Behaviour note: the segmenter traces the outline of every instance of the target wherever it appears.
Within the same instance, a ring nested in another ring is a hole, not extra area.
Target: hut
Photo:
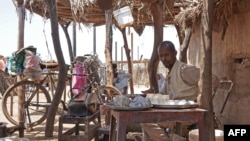
[[[250,56],[250,40],[248,39],[250,22],[248,18],[250,15],[250,0],[217,0],[215,4],[214,11],[213,21],[212,42],[212,74],[217,77],[218,81],[229,80],[234,84],[230,93],[230,86],[225,86],[224,90],[218,89],[216,94],[213,99],[214,109],[215,114],[220,116],[220,120],[222,125],[229,124],[250,124],[250,110],[247,108],[250,101],[250,81],[250,65],[249,60]],[[189,43],[188,50],[188,62],[200,66],[201,62],[203,56],[200,55],[201,47],[201,32],[199,14],[199,6],[198,6],[192,10],[193,17],[197,17],[192,27],[192,36]]]

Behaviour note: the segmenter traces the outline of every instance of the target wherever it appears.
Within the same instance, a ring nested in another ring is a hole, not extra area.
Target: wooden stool
[[[59,117],[59,127],[58,140],[61,141],[91,141],[94,137],[96,141],[98,141],[98,130],[101,124],[100,117],[100,113],[98,110],[97,112],[89,116],[82,116],[68,115],[64,115]],[[76,125],[72,128],[63,133],[63,124],[74,124]],[[82,131],[85,133],[81,134],[80,135],[80,131]],[[72,134],[75,133],[75,135]]]
[[[100,130],[98,132],[99,136],[103,135],[101,136],[103,136],[102,141],[109,141],[109,138],[110,126],[104,126],[98,129]]]

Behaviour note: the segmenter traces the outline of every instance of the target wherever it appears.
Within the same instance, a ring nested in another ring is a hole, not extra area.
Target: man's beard
[[[169,69],[171,65],[167,62],[163,62],[163,65],[167,68]]]

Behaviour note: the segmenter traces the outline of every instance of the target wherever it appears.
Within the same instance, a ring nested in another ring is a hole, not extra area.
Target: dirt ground
[[[19,139],[19,133],[17,130],[14,134],[4,139],[9,139],[8,141],[58,141],[58,118],[56,118],[56,123],[55,121],[54,128],[53,137],[45,137],[45,130],[44,132],[45,126],[45,122],[40,125],[35,127],[29,131],[25,131],[24,134],[24,139]],[[141,133],[132,133],[132,132],[127,134],[127,141],[135,141],[135,136],[141,136]],[[100,141],[105,141],[102,137],[101,135],[100,137]],[[14,125],[9,124],[8,123],[7,128],[12,126]],[[63,129],[65,130],[64,131],[69,129],[71,128],[67,127]],[[0,138],[0,141],[7,141],[2,138]],[[23,140],[25,139],[29,139],[27,140]],[[94,141],[94,140],[95,139],[91,140]],[[20,140],[17,140],[18,139]]]
[[[58,139],[58,127],[59,123],[58,121],[59,115],[57,115],[55,119],[54,126],[54,128],[53,137],[48,138],[46,137],[45,136],[45,127],[46,121],[43,123],[35,127],[32,128],[34,129],[30,129],[30,131],[25,130],[24,134],[24,138],[28,140],[20,139],[19,140],[20,141],[57,141]],[[7,123],[6,127],[9,128],[15,126],[9,122],[5,117],[3,114],[1,104],[2,100],[0,97],[0,122],[4,122]],[[19,132],[17,131],[12,134],[12,135],[7,138],[0,138],[0,141],[18,141],[18,136],[19,138]],[[141,133],[137,133],[132,132],[134,133],[128,133],[127,136],[127,141],[135,141],[135,136],[141,136]],[[141,90],[145,90],[147,88],[143,87],[139,87],[135,86],[135,93],[141,93]],[[65,126],[64,131],[69,129],[71,125],[67,126]],[[0,131],[1,133],[1,129]]]

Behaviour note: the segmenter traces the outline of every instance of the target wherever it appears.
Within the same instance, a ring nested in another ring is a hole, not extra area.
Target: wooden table
[[[175,122],[191,121],[197,123],[198,123],[199,133],[199,140],[201,141],[201,137],[205,134],[203,133],[204,125],[204,114],[207,110],[197,108],[189,109],[160,109],[150,108],[152,109],[141,111],[129,111],[111,110],[111,119],[110,128],[111,126],[109,141],[125,141],[126,137],[126,128],[128,124],[133,123],[155,123],[165,121],[177,121]]]

